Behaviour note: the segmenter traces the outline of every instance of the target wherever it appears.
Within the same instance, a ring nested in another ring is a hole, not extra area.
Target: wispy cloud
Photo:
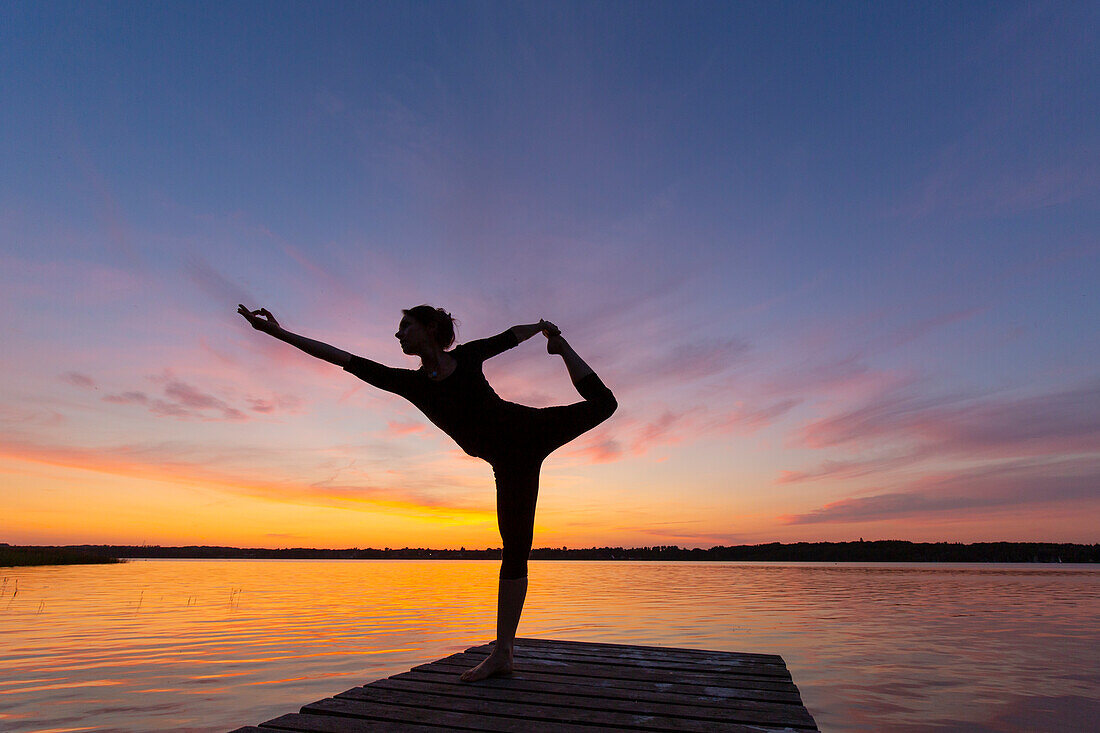
[[[954,518],[971,517],[988,510],[1022,508],[1037,505],[1070,502],[1100,503],[1100,459],[1092,458],[1072,461],[1017,461],[950,474],[924,477],[892,491],[833,502],[811,512],[781,517],[781,521],[788,524],[847,523],[902,519],[933,519],[949,515]]]
[[[400,436],[415,433],[425,432],[427,427],[424,423],[411,421],[407,422],[397,421],[389,421],[387,424],[388,432],[393,435]]]
[[[103,397],[104,401],[116,404],[136,404],[143,405],[148,404],[149,400],[148,396],[144,392],[138,391],[129,391],[116,394],[109,394]]]
[[[293,395],[278,394],[269,398],[262,398],[246,397],[245,401],[251,411],[266,414],[272,414],[278,411],[288,410],[289,411],[297,411],[302,407],[303,403],[302,399]]]
[[[888,330],[882,337],[873,340],[870,348],[876,351],[887,351],[920,339],[941,328],[967,320],[988,311],[989,307],[981,306],[952,311],[909,322]]]
[[[244,419],[245,415],[239,409],[231,407],[224,401],[208,393],[202,392],[194,386],[176,379],[172,379],[164,387],[164,394],[177,405],[197,413],[207,410],[213,410],[221,413],[224,418],[236,420]]]
[[[224,399],[175,377],[170,371],[159,375],[149,376],[148,380],[160,385],[161,396],[147,394],[144,390],[126,390],[107,394],[101,399],[105,402],[118,405],[135,405],[144,407],[154,415],[189,419],[242,421],[249,418],[250,413],[268,416],[281,411],[297,411],[302,403],[301,399],[291,395],[277,393],[266,397],[244,396],[240,407],[234,406]]]
[[[664,543],[675,544],[690,546],[696,545],[700,546],[731,545],[742,544],[748,541],[745,535],[734,533],[712,532],[695,532],[687,530],[680,530],[668,524],[688,524],[696,522],[679,522],[677,523],[665,523],[666,526],[650,526],[620,528],[626,529],[633,534],[658,538]]]
[[[192,252],[184,259],[184,268],[188,276],[195,285],[208,296],[218,302],[224,303],[226,308],[234,308],[238,304],[246,304],[250,306],[258,301],[249,290],[242,285],[227,278],[220,273],[201,255],[196,252]]]
[[[963,145],[956,143],[942,149],[933,163],[933,168],[907,197],[887,213],[892,216],[919,218],[940,215],[987,217],[1011,215],[1082,200],[1095,195],[1100,188],[1100,161],[1093,150],[1079,150],[1053,161],[1029,162],[1022,159],[1005,159],[998,150],[990,148],[988,144]]]
[[[635,428],[630,445],[631,452],[640,456],[656,445],[665,445],[679,442],[684,438],[675,428],[683,425],[694,410],[682,411],[678,412],[667,410],[654,419],[643,423]]]
[[[723,432],[730,432],[742,435],[754,433],[772,424],[784,416],[801,403],[800,399],[790,398],[761,404],[751,404],[739,402],[716,418],[713,423],[716,429]]]
[[[85,388],[95,388],[96,384],[92,378],[85,374],[74,372],[67,372],[60,376],[61,380],[75,386]]]
[[[203,392],[188,384],[174,379],[164,386],[164,393],[167,399],[150,396],[141,391],[128,391],[110,394],[103,397],[103,401],[121,405],[139,405],[147,408],[154,415],[180,418],[217,419],[240,421],[246,419],[247,415],[239,409],[232,407],[223,400]]]
[[[1100,381],[1073,388],[1034,396],[1015,398],[920,397],[909,394],[887,394],[862,406],[809,424],[800,433],[801,443],[812,448],[904,441],[922,446],[935,446],[938,452],[953,454],[1008,455],[1057,453],[1100,450]]]
[[[110,182],[95,163],[93,152],[85,142],[83,133],[74,115],[66,114],[58,118],[57,124],[78,172],[91,190],[93,209],[107,233],[114,253],[123,257],[132,269],[140,269],[142,261],[138,249],[133,245],[131,228]]]
[[[776,483],[793,483],[823,479],[855,478],[869,475],[880,474],[922,461],[936,453],[933,449],[927,448],[921,450],[915,450],[896,455],[892,455],[867,459],[845,460],[826,460],[814,469],[799,471],[786,470],[779,473]]]
[[[489,521],[495,516],[489,492],[456,490],[453,484],[462,482],[461,478],[422,467],[411,477],[391,469],[377,475],[387,478],[384,482],[361,475],[356,471],[335,471],[326,478],[310,480],[271,477],[253,468],[246,472],[220,468],[217,460],[198,454],[191,458],[173,446],[118,446],[89,449],[39,444],[0,436],[0,455],[11,459],[130,477],[195,485],[232,495],[273,502],[334,507],[376,512],[390,512],[413,516],[436,515]],[[348,475],[359,478],[349,482]]]
[[[606,435],[586,436],[581,438],[564,450],[567,454],[579,457],[586,462],[595,464],[615,462],[623,458],[624,451],[619,441]]]
[[[638,363],[636,368],[631,370],[630,377],[651,386],[657,381],[672,378],[679,382],[688,382],[712,376],[734,368],[744,357],[751,347],[745,340],[735,338],[721,340],[711,339],[679,343],[665,348],[652,357]]]

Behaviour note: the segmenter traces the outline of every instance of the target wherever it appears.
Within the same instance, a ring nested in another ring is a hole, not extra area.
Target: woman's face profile
[[[423,353],[429,349],[431,337],[427,329],[415,319],[406,314],[401,320],[395,336],[399,341],[403,353],[410,355],[415,355]]]

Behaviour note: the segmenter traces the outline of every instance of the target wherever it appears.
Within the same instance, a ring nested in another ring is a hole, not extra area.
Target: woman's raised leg
[[[565,363],[571,379],[575,386],[588,375],[594,373],[593,369],[579,356],[559,333],[548,337],[547,346],[548,353],[561,355]]]
[[[546,455],[608,419],[617,410],[617,402],[612,392],[559,334],[548,337],[547,349],[550,354],[561,354],[574,386],[585,401],[569,405],[538,409],[542,452]]]

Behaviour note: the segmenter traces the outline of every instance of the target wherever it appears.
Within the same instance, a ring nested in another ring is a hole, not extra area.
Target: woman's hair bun
[[[449,348],[455,340],[455,326],[457,322],[452,315],[443,309],[424,304],[408,309],[404,309],[402,313],[413,318],[427,328],[434,328],[436,340],[443,349]]]

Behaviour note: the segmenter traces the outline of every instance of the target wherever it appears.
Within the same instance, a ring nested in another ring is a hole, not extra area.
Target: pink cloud
[[[775,483],[793,483],[823,479],[855,478],[896,469],[922,461],[936,453],[933,449],[927,448],[903,454],[864,460],[825,460],[817,468],[806,471],[781,471]]]
[[[243,398],[244,407],[235,407],[224,399],[202,390],[173,376],[170,371],[150,378],[152,382],[163,385],[163,397],[150,396],[144,391],[131,390],[105,395],[102,400],[111,404],[144,406],[154,415],[208,420],[219,419],[238,421],[248,419],[248,412],[270,415],[278,411],[295,411],[301,406],[301,400],[293,395],[277,394],[267,397],[247,396]]]
[[[136,391],[129,391],[118,394],[110,394],[103,397],[103,401],[119,404],[148,404],[149,400],[148,396],[144,392]]]
[[[90,377],[84,374],[75,372],[67,372],[59,378],[72,385],[84,388],[95,388],[96,385],[94,380]]]
[[[412,422],[390,421],[387,424],[389,433],[397,436],[423,432],[426,432],[426,425],[421,422]]]
[[[682,342],[668,348],[657,356],[640,365],[636,373],[646,381],[675,377],[679,381],[693,381],[717,374],[732,368],[742,361],[750,348],[748,343],[740,339],[732,338],[723,340],[705,339]]]
[[[730,409],[724,406],[722,395],[711,392],[712,404],[690,404],[679,409],[649,405],[637,406],[620,400],[620,410],[611,420],[592,432],[578,439],[567,448],[569,454],[594,463],[603,463],[621,460],[629,455],[638,456],[646,455],[660,447],[687,443],[711,436],[751,434],[768,426],[787,413],[798,403],[794,400],[784,400],[756,405],[740,403]]]
[[[919,398],[907,395],[886,395],[861,407],[812,423],[804,428],[798,437],[806,447],[818,448],[845,445],[864,445],[899,440],[926,446],[932,443],[941,453],[958,454],[1007,455],[1057,453],[1100,450],[1100,381],[1071,389],[1031,397],[1011,399]]]
[[[722,436],[731,434],[748,435],[767,427],[786,414],[798,404],[798,400],[790,399],[759,404],[738,402],[731,407],[726,406],[728,395],[714,390],[709,392],[710,404],[691,404],[681,409],[663,408],[656,417],[638,416],[616,416],[614,424],[604,429],[614,435],[617,443],[629,446],[632,455],[645,455],[657,447],[685,443],[716,435]]]
[[[983,519],[990,510],[1021,509],[1035,505],[1063,503],[1096,505],[1100,500],[1100,459],[1091,458],[1069,461],[1016,461],[959,472],[925,477],[902,486],[899,490],[834,502],[807,513],[780,517],[785,524],[847,523],[902,519],[929,519],[950,516],[955,519],[966,517]]]
[[[683,435],[677,433],[676,428],[683,426],[694,410],[678,412],[667,410],[654,420],[645,422],[634,430],[630,445],[631,452],[636,455],[643,455],[652,447],[656,445],[678,443],[683,439]]]
[[[772,424],[799,404],[800,400],[791,398],[762,405],[747,405],[743,403],[739,403],[732,409],[723,414],[716,420],[715,425],[718,430],[732,432],[739,434],[751,434]]]
[[[581,457],[585,462],[595,464],[615,462],[623,457],[623,450],[618,440],[604,436],[597,436],[587,439],[581,438],[575,446],[570,446],[567,450],[570,455]]]
[[[299,409],[302,404],[302,400],[294,396],[278,394],[270,398],[262,398],[246,397],[245,401],[253,412],[257,412],[265,414],[271,414],[280,410],[288,410],[293,411]]]
[[[191,385],[173,378],[164,386],[164,394],[172,401],[154,400],[151,407],[153,413],[176,416],[186,416],[201,415],[205,418],[210,417],[205,411],[210,410],[220,413],[224,419],[235,420],[243,420],[246,416],[242,411],[229,405],[224,401],[210,394],[201,391]]]

